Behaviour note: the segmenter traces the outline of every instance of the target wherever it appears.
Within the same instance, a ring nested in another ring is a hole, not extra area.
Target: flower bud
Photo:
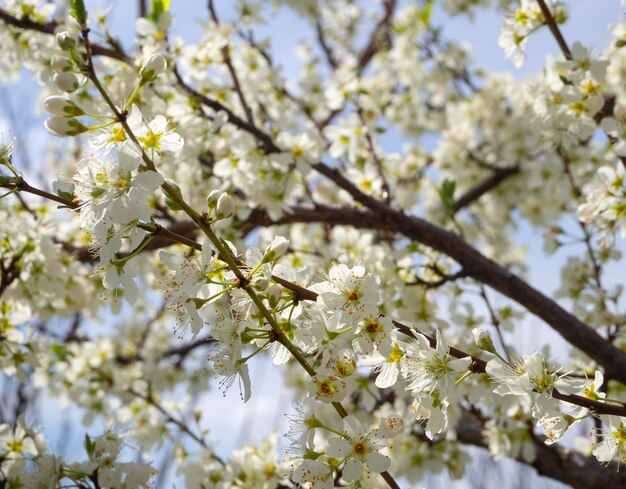
[[[217,189],[213,189],[209,194],[207,198],[207,206],[211,209],[215,208],[217,204],[219,198],[222,194],[223,193],[219,190]]]
[[[143,84],[156,80],[158,76],[166,71],[167,67],[167,62],[164,56],[159,53],[154,53],[145,58],[145,59],[140,70],[141,82]]]
[[[252,287],[259,292],[265,292],[268,288],[270,284],[270,278],[264,275],[260,274],[253,278],[252,283]]]
[[[223,219],[228,217],[232,215],[235,208],[235,204],[233,199],[226,193],[222,193],[219,198],[217,202],[216,209],[216,217],[219,219]]]
[[[85,132],[89,129],[76,119],[74,119],[63,117],[52,117],[45,122],[44,124],[48,131],[54,135],[61,136],[74,136]]]
[[[283,289],[282,285],[277,284],[273,284],[267,288],[267,295],[268,301],[271,307],[274,308],[279,304]]]
[[[63,31],[56,34],[56,41],[59,47],[64,50],[69,50],[75,48],[76,44],[76,39],[67,31]]]
[[[69,72],[73,70],[73,65],[70,59],[64,56],[55,55],[51,57],[50,65],[51,69],[56,73],[60,73]]]
[[[276,236],[272,242],[266,250],[262,260],[264,263],[268,262],[272,262],[276,260],[282,256],[288,250],[289,242],[287,239],[281,236]]]
[[[492,353],[495,353],[495,347],[491,338],[485,330],[481,328],[474,328],[472,331],[476,345],[482,350]]]
[[[67,92],[72,92],[76,91],[79,87],[79,83],[77,77],[70,73],[54,73],[53,80],[57,88],[62,91]]]
[[[60,117],[73,117],[83,115],[84,111],[73,102],[61,96],[49,96],[44,101],[44,109],[52,115]]]

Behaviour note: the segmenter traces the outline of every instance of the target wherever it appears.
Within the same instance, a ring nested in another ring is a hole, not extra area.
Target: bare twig
[[[452,210],[455,213],[468,206],[479,199],[484,195],[492,190],[509,177],[520,173],[520,169],[519,165],[494,169],[492,175],[468,190],[468,191],[457,199],[454,203]]]

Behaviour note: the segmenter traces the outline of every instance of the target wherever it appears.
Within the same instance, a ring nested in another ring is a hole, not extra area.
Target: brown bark
[[[540,439],[535,439],[535,448],[537,452],[537,457],[532,463],[526,464],[535,468],[538,474],[561,482],[570,486],[575,489],[623,489],[626,485],[626,475],[624,471],[618,471],[617,463],[601,464],[593,457],[586,456],[574,450],[554,445],[545,445]],[[457,426],[457,438],[462,443],[487,448],[487,445],[482,436],[482,425],[477,419],[470,415],[464,415]]]

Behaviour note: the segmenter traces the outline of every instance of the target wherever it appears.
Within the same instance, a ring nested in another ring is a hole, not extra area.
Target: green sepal
[[[165,200],[166,205],[170,210],[175,211],[180,211],[184,209],[177,203],[172,199],[168,197]]]
[[[69,0],[70,9],[69,14],[77,20],[81,26],[85,26],[87,21],[87,12],[83,0]]]
[[[59,190],[57,193],[58,196],[69,201],[73,201],[74,197],[74,196],[72,193]]]
[[[11,176],[4,175],[0,175],[0,186],[3,186],[10,183],[15,183],[15,177]]]

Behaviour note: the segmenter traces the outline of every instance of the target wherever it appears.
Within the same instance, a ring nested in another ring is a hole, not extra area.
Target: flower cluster
[[[138,40],[129,49],[108,30],[107,12],[88,14],[82,0],[70,0],[68,9],[53,11],[48,1],[8,0],[0,7],[1,79],[16,78],[23,66],[43,86],[40,98],[53,139],[46,162],[60,176],[49,191],[35,186],[37,172],[23,164],[23,140],[0,145],[0,301],[0,371],[15,380],[18,411],[31,400],[24,384],[44,389],[46,396],[77,408],[87,431],[96,419],[125,431],[85,437],[86,461],[69,464],[51,453],[40,435],[21,418],[0,425],[0,474],[13,486],[147,487],[156,471],[142,459],[169,449],[179,479],[189,488],[384,487],[400,476],[417,483],[427,471],[461,478],[471,457],[460,446],[466,441],[486,447],[496,459],[505,455],[532,464],[542,440],[552,446],[568,433],[593,427],[584,464],[625,462],[623,367],[626,345],[623,285],[610,267],[621,258],[619,237],[626,235],[624,176],[626,152],[626,27],[613,26],[610,48],[600,53],[557,37],[564,56],[548,63],[543,73],[520,80],[475,69],[468,46],[447,40],[433,19],[433,2],[274,1],[295,13],[318,45],[299,45],[301,74],[285,75],[267,41],[255,38],[254,24],[273,21],[263,2],[236,1],[228,17],[211,1],[197,40],[180,38],[167,2],[155,2],[135,24]],[[235,385],[243,402],[253,399],[253,372],[260,357],[278,367],[296,400],[285,463],[279,461],[277,436],[219,457],[210,438],[204,398],[214,379],[224,396]],[[538,29],[557,33],[567,16],[560,1],[498,1],[505,18],[499,43],[517,67],[523,63],[525,42]],[[546,251],[556,255],[561,282],[550,297],[525,280],[534,272],[517,229],[542,229]],[[572,344],[571,367],[561,367],[553,360],[567,353],[516,341],[515,328],[527,327],[526,311],[534,313]],[[473,16],[492,1],[446,0],[441,5],[447,14]],[[144,454],[133,462],[123,452],[135,442]]]

